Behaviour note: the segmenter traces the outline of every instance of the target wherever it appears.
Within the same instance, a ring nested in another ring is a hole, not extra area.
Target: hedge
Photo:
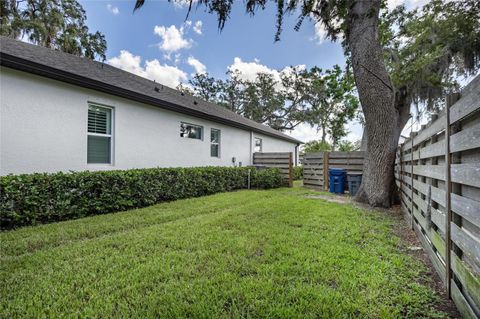
[[[303,166],[296,166],[294,167],[293,168],[293,179],[296,180],[302,180],[303,178]]]
[[[273,188],[283,186],[284,181],[277,169],[256,170],[255,168],[211,167],[199,168],[159,168],[88,172],[55,173],[53,174],[41,173],[18,175],[11,175],[0,177],[0,229],[9,229],[22,226],[66,220],[148,206],[157,203],[230,191],[238,189],[247,188],[248,178],[248,170],[251,170],[251,188]]]

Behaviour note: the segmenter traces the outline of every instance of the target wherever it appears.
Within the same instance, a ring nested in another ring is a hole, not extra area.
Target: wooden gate
[[[257,152],[253,154],[253,164],[256,166],[261,166],[271,168],[275,168],[279,169],[281,173],[289,187],[293,187],[293,156],[292,152]]]

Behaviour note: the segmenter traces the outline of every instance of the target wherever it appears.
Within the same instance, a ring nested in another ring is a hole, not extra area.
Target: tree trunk
[[[367,136],[365,129],[364,129],[362,133],[361,145],[360,146],[360,151],[362,151],[366,152],[367,150],[368,143]]]
[[[322,136],[321,140],[323,144],[324,143],[326,142],[326,132],[325,123],[322,123]]]
[[[408,119],[409,109],[409,104],[405,94],[396,100],[398,93],[394,88],[386,68],[383,56],[383,49],[379,41],[378,29],[380,0],[364,0],[360,1],[350,0],[348,18],[347,42],[352,55],[352,65],[359,96],[366,122],[365,131],[368,144],[368,149],[365,155],[362,184],[355,200],[368,203],[373,206],[390,207],[393,190],[394,173],[393,171],[396,152],[400,133]]]

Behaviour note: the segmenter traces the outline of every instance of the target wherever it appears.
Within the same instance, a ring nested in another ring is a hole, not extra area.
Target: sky
[[[185,83],[195,73],[207,72],[216,78],[224,78],[227,71],[233,69],[239,70],[245,78],[254,78],[257,72],[277,72],[287,67],[301,65],[309,68],[315,66],[325,69],[331,68],[336,64],[343,66],[345,61],[341,45],[324,39],[324,31],[320,26],[306,20],[299,31],[293,30],[297,19],[294,15],[286,17],[280,41],[274,42],[275,28],[275,6],[271,3],[262,11],[258,11],[253,18],[246,14],[243,1],[235,1],[231,16],[224,29],[220,32],[217,23],[216,16],[205,12],[204,7],[194,8],[187,19],[187,0],[176,0],[172,3],[165,0],[147,0],[141,9],[133,12],[134,0],[79,0],[86,11],[88,25],[90,32],[101,31],[107,38],[107,63],[174,88],[180,83]],[[316,128],[307,124],[303,124],[287,134],[306,142],[321,138]],[[349,134],[346,138],[352,141],[361,139],[362,126],[355,122],[349,122],[348,126]],[[419,5],[423,0],[407,0],[409,6]],[[401,5],[402,0],[389,0],[389,6]]]

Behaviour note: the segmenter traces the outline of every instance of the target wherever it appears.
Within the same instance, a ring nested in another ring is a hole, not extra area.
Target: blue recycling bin
[[[339,169],[331,168],[333,169],[329,169],[329,183],[330,187],[329,188],[330,192],[339,194],[343,194],[345,190],[346,173],[346,169]]]

